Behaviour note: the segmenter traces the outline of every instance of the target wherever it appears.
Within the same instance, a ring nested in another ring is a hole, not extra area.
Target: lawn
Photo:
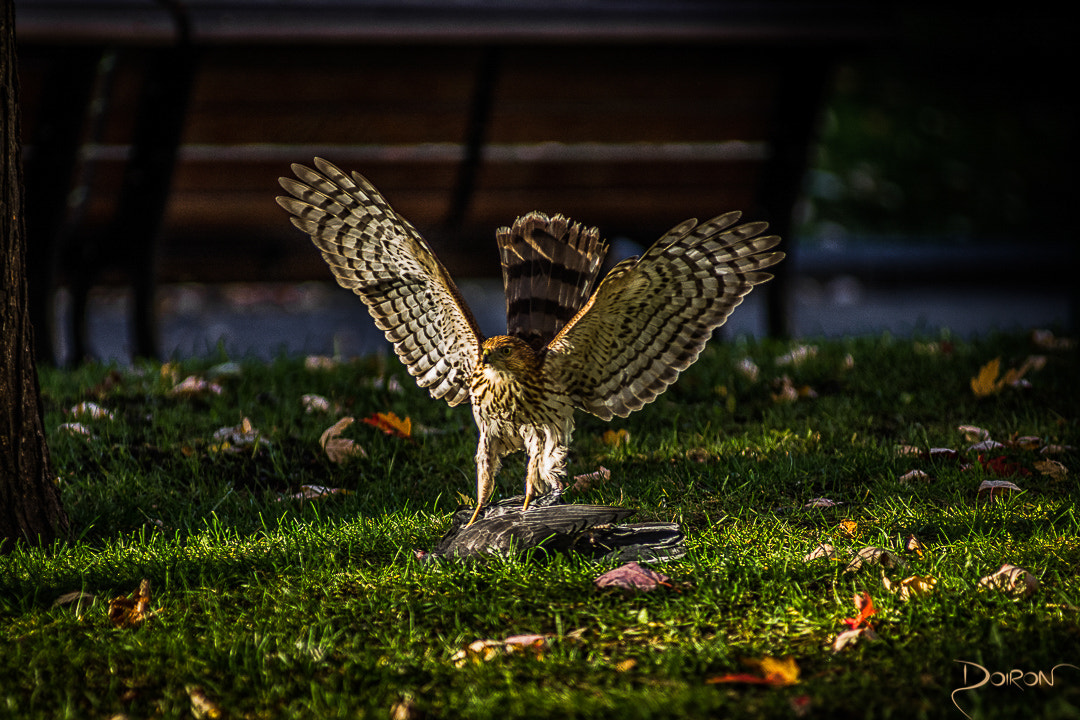
[[[572,501],[625,505],[642,520],[678,521],[687,533],[687,556],[652,568],[670,581],[643,593],[595,586],[594,579],[611,568],[573,555],[531,555],[471,562],[422,562],[413,551],[434,546],[458,503],[474,492],[475,428],[468,407],[450,408],[418,389],[392,356],[336,361],[282,358],[268,364],[220,357],[176,364],[41,370],[52,458],[76,538],[46,550],[20,548],[0,557],[0,716],[24,718],[255,718],[778,717],[955,718],[1080,717],[1080,667],[1080,642],[1080,363],[1077,349],[1016,333],[974,340],[863,338],[797,344],[774,341],[716,341],[672,389],[639,413],[608,424],[579,414],[569,475],[611,471],[571,494]],[[497,496],[520,493],[525,465],[511,460],[502,472]],[[338,463],[319,444],[324,432],[344,416],[357,419],[338,436]],[[979,582],[1005,563],[1025,569],[1016,587]],[[888,551],[859,567],[848,562],[866,546]],[[985,371],[981,397],[971,382],[996,357],[999,372]],[[409,428],[377,421],[379,412],[409,420]],[[807,558],[822,543],[834,547],[834,557]],[[150,597],[124,603],[146,579]],[[1007,370],[1027,368],[1015,385]]]

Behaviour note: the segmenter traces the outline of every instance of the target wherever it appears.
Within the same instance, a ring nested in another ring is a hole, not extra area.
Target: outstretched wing
[[[341,286],[353,290],[367,305],[369,312],[411,374],[434,398],[443,398],[452,406],[469,398],[469,379],[478,361],[482,337],[476,322],[448,273],[413,225],[395,212],[377,190],[363,177],[354,172],[351,178],[324,159],[314,159],[317,171],[295,163],[291,168],[300,181],[280,177],[280,185],[294,197],[277,197],[277,202],[293,215],[292,224],[309,234]]]
[[[639,258],[624,260],[609,272],[584,308],[562,330],[548,346],[544,371],[564,384],[566,392],[577,407],[605,419],[628,415],[654,399],[696,360],[715,328],[722,325],[752,287],[773,277],[759,270],[778,263],[785,253],[768,251],[780,242],[779,236],[759,236],[768,223],[756,222],[734,226],[742,214],[733,211],[700,225],[689,219],[668,232]]]

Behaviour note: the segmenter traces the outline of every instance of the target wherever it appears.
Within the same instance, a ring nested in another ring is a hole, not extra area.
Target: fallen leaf
[[[903,560],[893,553],[884,549],[872,546],[868,546],[860,549],[846,567],[844,572],[851,572],[859,570],[865,564],[878,564],[887,569],[902,567],[906,564]]]
[[[309,371],[324,371],[333,369],[337,367],[338,362],[331,357],[323,356],[317,356],[314,355],[305,357],[305,368]]]
[[[392,412],[383,413],[379,411],[373,415],[363,419],[364,423],[380,429],[386,434],[405,439],[412,440],[412,424],[409,417],[402,419]]]
[[[150,597],[150,581],[144,578],[140,583],[139,588],[129,596],[119,596],[110,601],[108,612],[108,617],[115,627],[122,628],[135,627],[141,625],[150,615],[149,609]]]
[[[601,437],[601,441],[605,444],[614,447],[628,445],[630,438],[629,432],[625,429],[620,429],[616,430],[610,429],[604,432]]]
[[[670,577],[639,565],[636,561],[632,561],[605,573],[596,578],[594,582],[599,588],[612,587],[634,591],[652,591],[661,586],[672,587]]]
[[[189,697],[191,712],[192,716],[197,720],[215,720],[224,716],[221,709],[214,701],[210,699],[201,686],[189,685],[185,688]]]
[[[967,452],[981,453],[1005,448],[1004,444],[991,439],[987,439],[974,443],[967,448]]]
[[[808,359],[815,357],[818,351],[816,346],[799,345],[786,354],[778,357],[774,360],[777,366],[798,366]]]
[[[846,519],[839,523],[838,528],[842,533],[852,537],[857,536],[857,524],[854,520]]]
[[[855,629],[865,625],[869,626],[868,619],[878,611],[874,607],[870,594],[864,591],[861,595],[857,594],[853,596],[854,605],[859,614],[854,618],[846,618],[841,622],[851,629]]]
[[[1056,338],[1052,331],[1044,329],[1034,329],[1031,334],[1031,339],[1034,344],[1042,349],[1047,350],[1070,349],[1075,345],[1075,341],[1071,338]]]
[[[576,492],[584,492],[591,488],[594,483],[600,484],[605,483],[611,478],[611,471],[601,465],[596,472],[578,475],[574,477],[574,482],[570,489]]]
[[[771,397],[774,403],[788,403],[795,402],[799,396],[799,391],[795,387],[790,377],[786,374],[773,381],[773,385],[775,392],[771,393]]]
[[[115,416],[113,412],[108,410],[93,402],[87,401],[83,401],[72,407],[68,412],[75,418],[97,420],[102,419],[113,420]]]
[[[759,375],[759,368],[750,357],[745,357],[736,366],[738,371],[747,379],[752,383],[757,382]]]
[[[924,471],[918,469],[914,469],[897,478],[901,484],[907,484],[913,482],[930,482],[934,478]]]
[[[742,664],[750,669],[750,673],[734,673],[712,677],[705,680],[706,684],[717,684],[740,683],[769,685],[775,687],[779,687],[797,684],[799,680],[800,669],[791,655],[781,659],[770,657],[766,657],[758,659],[748,658],[741,660]]]
[[[628,659],[621,661],[614,666],[617,672],[627,672],[637,666],[637,661],[632,658],[628,658]]]
[[[987,458],[982,455],[978,455],[978,461],[986,471],[994,475],[1007,477],[1019,475],[1027,477],[1031,473],[1017,463],[1009,460],[1006,456],[996,456],[992,458]]]
[[[818,545],[803,558],[803,561],[807,563],[817,559],[823,558],[833,560],[838,559],[838,555],[833,545],[825,543]]]
[[[209,449],[213,452],[242,452],[248,449],[270,444],[269,440],[262,437],[260,431],[256,430],[248,417],[243,417],[239,425],[232,427],[223,427],[216,430],[212,437],[214,442]]]
[[[1013,492],[1017,492],[1022,489],[1012,482],[1004,480],[985,480],[980,483],[978,490],[978,498],[985,500],[994,500],[1007,495]]]
[[[1039,581],[1028,570],[1009,564],[1003,564],[998,571],[990,575],[980,578],[977,585],[981,588],[1003,591],[1009,594],[1025,597],[1033,595],[1039,589]]]
[[[352,439],[339,437],[341,433],[356,421],[351,417],[344,417],[321,434],[320,444],[330,460],[335,463],[341,464],[355,457],[366,457],[367,455],[363,448]]]
[[[219,384],[207,381],[194,375],[186,377],[182,382],[175,385],[169,392],[170,395],[177,396],[195,396],[209,393],[219,395],[223,393],[223,387]]]
[[[1042,475],[1047,476],[1056,481],[1062,481],[1066,479],[1068,471],[1065,465],[1058,461],[1054,460],[1041,460],[1035,462],[1034,466]]]
[[[330,412],[334,407],[327,398],[316,394],[305,394],[301,396],[301,403],[304,408],[306,413],[310,414],[318,412]]]
[[[542,635],[518,635],[499,640],[482,639],[473,641],[465,648],[456,652],[451,658],[451,662],[457,667],[463,667],[470,661],[477,664],[488,661],[495,657],[505,654],[527,651],[532,653],[538,659],[542,657],[543,650],[548,646],[549,637]]]
[[[971,388],[974,394],[978,397],[985,397],[1000,392],[1002,386],[998,379],[1000,372],[1000,358],[995,358],[981,367],[975,377],[971,379]]]
[[[92,431],[86,426],[80,423],[64,423],[58,426],[58,430],[65,432],[72,435],[81,435],[87,437],[92,437],[93,435]]]
[[[926,549],[922,542],[912,533],[905,538],[904,547],[904,551],[915,552],[921,557]]]
[[[301,485],[300,491],[291,495],[279,495],[278,502],[291,499],[296,500],[306,500],[317,499],[337,494],[351,494],[348,490],[337,488],[333,488],[317,485]]]
[[[1036,436],[1020,436],[1010,441],[1008,446],[1025,450],[1033,451],[1039,449],[1042,445],[1042,439]]]
[[[84,605],[89,605],[93,603],[96,597],[92,594],[86,593],[81,591],[74,591],[62,594],[54,600],[52,607],[59,607],[72,604],[76,604],[76,612],[80,611]]]
[[[417,706],[415,700],[411,697],[406,697],[391,706],[390,715],[390,720],[418,720],[424,715]]]
[[[862,627],[855,629],[847,630],[840,633],[835,639],[832,646],[833,652],[838,652],[848,645],[853,644],[860,639],[864,639],[868,641],[875,641],[880,638],[871,627]]]
[[[804,509],[821,508],[833,507],[844,504],[827,498],[820,497],[818,498],[813,498],[804,505]]]
[[[986,440],[990,439],[990,435],[989,431],[980,427],[971,425],[960,425],[957,429],[964,434],[965,438],[968,442],[972,442]]]
[[[883,577],[883,584],[888,591],[898,594],[901,599],[905,601],[918,596],[926,594],[932,591],[937,583],[936,579],[928,576],[911,576],[898,582],[891,582],[888,577]]]

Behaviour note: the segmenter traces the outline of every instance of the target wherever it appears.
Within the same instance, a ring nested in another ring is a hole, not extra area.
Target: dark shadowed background
[[[135,354],[169,357],[208,353],[221,342],[230,354],[364,352],[387,348],[357,298],[333,285],[317,252],[274,202],[278,176],[318,155],[365,175],[432,241],[488,333],[500,332],[503,304],[493,229],[534,208],[598,226],[614,245],[612,261],[636,252],[678,221],[738,209],[779,229],[790,256],[776,282],[753,293],[724,330],[730,334],[973,333],[1040,326],[1076,328],[1076,233],[1066,219],[1074,199],[1075,120],[1072,46],[1063,12],[1030,5],[969,15],[915,4],[670,2],[287,2],[19,0],[17,9],[32,287],[42,356],[68,363],[84,356],[123,361]]]

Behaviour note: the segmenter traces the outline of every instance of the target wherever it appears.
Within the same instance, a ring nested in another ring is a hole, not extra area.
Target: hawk
[[[297,228],[310,235],[340,285],[358,294],[418,385],[454,406],[469,400],[480,433],[476,456],[477,504],[469,524],[475,521],[491,494],[503,456],[523,450],[528,454],[523,510],[535,495],[559,489],[577,409],[601,418],[624,417],[652,401],[698,358],[707,340],[755,285],[773,277],[761,270],[779,262],[785,254],[771,250],[781,241],[777,235],[762,236],[767,222],[738,223],[742,213],[732,211],[700,224],[692,218],[672,228],[644,253],[616,264],[592,291],[607,248],[597,229],[535,211],[496,231],[507,299],[507,334],[485,339],[450,275],[418,231],[391,206],[369,181],[354,171],[350,176],[319,157],[313,169],[293,163],[296,179],[284,177],[278,182],[292,196],[276,198]]]

